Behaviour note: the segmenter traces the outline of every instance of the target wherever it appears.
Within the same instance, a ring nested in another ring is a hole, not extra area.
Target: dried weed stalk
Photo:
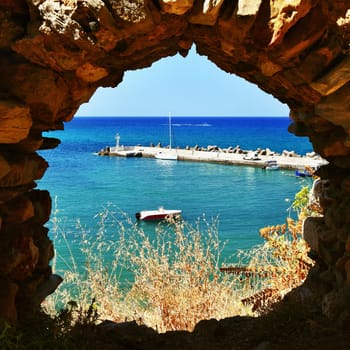
[[[81,234],[80,250],[84,258],[84,264],[79,264],[75,259],[70,242],[65,235],[56,216],[54,214],[52,231],[66,242],[69,257],[63,258],[63,262],[69,267],[64,273],[64,285],[45,301],[44,307],[48,312],[55,313],[55,309],[69,305],[72,322],[83,322],[82,316],[87,315],[120,322],[133,320],[151,327],[161,332],[172,330],[192,330],[200,320],[213,318],[218,319],[239,315],[258,315],[269,309],[273,303],[279,300],[288,292],[299,285],[304,281],[313,262],[307,257],[308,247],[302,236],[302,219],[312,212],[306,188],[301,190],[292,205],[298,216],[297,220],[288,218],[286,224],[266,227],[259,232],[266,242],[240,256],[240,261],[249,261],[243,265],[220,267],[220,256],[223,247],[218,238],[217,222],[208,223],[205,219],[199,221],[193,226],[181,220],[171,219],[156,226],[152,234],[145,232],[141,225],[124,216],[124,220],[117,220],[108,208],[97,216],[100,218],[98,233],[92,235],[77,221]],[[116,226],[114,235],[107,234],[106,226],[111,217]]]
[[[157,225],[153,236],[145,232],[140,225],[132,223],[130,219],[125,218],[125,222],[119,221],[115,236],[108,238],[105,231],[106,222],[112,213],[107,210],[100,214],[100,228],[96,236],[92,237],[79,223],[82,238],[80,249],[85,259],[84,266],[78,266],[69,243],[63,232],[59,230],[57,219],[54,228],[65,240],[71,255],[70,260],[71,268],[64,272],[64,285],[44,302],[45,309],[52,314],[57,306],[71,305],[73,299],[78,306],[70,310],[76,312],[76,317],[91,306],[92,299],[101,319],[109,319],[119,322],[135,320],[139,323],[152,327],[160,332],[171,330],[192,330],[200,320],[213,318],[217,319],[247,313],[247,308],[240,302],[243,296],[237,293],[238,277],[220,274],[219,263],[222,247],[219,241],[216,222],[210,224],[204,219],[198,222],[194,227],[181,220],[171,219],[164,223]],[[126,283],[124,276],[128,276]]]
[[[222,267],[220,271],[241,276],[242,286],[247,296],[242,299],[244,305],[250,305],[253,312],[260,314],[269,310],[273,304],[281,300],[283,296],[303,283],[310,269],[314,263],[308,256],[309,247],[302,236],[302,224],[305,217],[312,215],[320,215],[322,211],[317,203],[309,201],[309,191],[308,187],[304,187],[296,195],[292,207],[297,213],[298,219],[287,218],[286,224],[265,227],[260,230],[260,235],[264,238],[265,243],[245,253],[243,260],[250,262],[246,265],[242,266],[230,266]]]

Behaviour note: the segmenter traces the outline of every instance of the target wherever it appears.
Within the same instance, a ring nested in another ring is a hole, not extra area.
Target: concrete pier
[[[317,168],[328,163],[328,162],[316,154],[304,155],[304,156],[296,154],[292,152],[286,152],[279,154],[271,151],[267,152],[263,150],[258,151],[249,151],[233,149],[226,149],[210,148],[209,145],[207,150],[193,148],[189,149],[176,149],[178,157],[178,161],[204,162],[222,164],[233,165],[250,166],[263,168],[267,161],[273,160],[277,161],[280,169],[301,170],[305,169],[307,167]],[[122,150],[116,151],[114,147],[106,147],[108,148],[97,153],[100,155],[107,156],[132,157],[137,157],[154,158],[155,154],[162,150],[164,151],[167,148],[157,147],[134,146],[130,147],[127,147]],[[254,152],[258,159],[249,159]]]

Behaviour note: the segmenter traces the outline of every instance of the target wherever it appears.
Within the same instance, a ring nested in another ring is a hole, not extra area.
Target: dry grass
[[[109,239],[105,235],[104,229],[105,223],[111,213],[107,210],[100,214],[100,230],[92,240],[80,225],[82,239],[80,249],[86,259],[84,269],[78,267],[72,252],[70,260],[71,269],[64,272],[64,284],[55,293],[46,300],[44,306],[47,312],[54,314],[58,306],[70,305],[72,311],[79,315],[90,307],[93,299],[93,307],[97,308],[100,318],[119,322],[133,320],[162,332],[170,330],[192,330],[200,320],[213,318],[220,319],[234,315],[246,314],[250,310],[241,303],[243,296],[236,288],[239,283],[239,277],[221,274],[219,268],[220,255],[222,248],[219,241],[216,222],[208,224],[204,218],[193,227],[181,220],[171,219],[156,226],[154,235],[147,235],[139,225],[133,223],[127,218],[123,221],[118,221],[116,236]],[[70,245],[55,217],[54,230]],[[129,283],[125,282],[124,275],[128,275]],[[75,304],[69,301],[75,299]]]
[[[92,236],[79,224],[82,239],[80,245],[85,262],[83,267],[78,266],[72,252],[70,254],[70,268],[64,272],[64,284],[51,296],[45,301],[44,309],[51,314],[57,313],[57,308],[68,305],[72,318],[81,322],[84,317],[96,319],[98,314],[101,319],[108,319],[118,322],[135,320],[140,324],[144,324],[160,332],[172,330],[192,330],[200,320],[215,318],[220,319],[227,317],[241,315],[258,315],[271,308],[271,305],[292,289],[300,285],[305,279],[312,262],[307,256],[308,248],[302,237],[302,219],[311,213],[307,201],[307,192],[304,188],[296,197],[292,207],[298,214],[298,220],[287,219],[286,224],[263,228],[260,233],[265,243],[240,256],[241,261],[248,261],[246,265],[240,264],[233,266],[220,267],[220,256],[223,246],[218,239],[217,222],[208,223],[204,218],[193,226],[181,220],[172,219],[157,225],[153,234],[147,234],[140,225],[132,223],[130,219],[118,220],[114,237],[107,237],[105,230],[106,222],[114,215],[107,209],[99,215],[100,220],[98,233]],[[52,230],[66,241],[67,249],[72,249],[55,215]]]
[[[126,258],[134,274],[134,282],[128,296],[133,300],[139,300],[143,305],[140,316],[143,322],[161,331],[185,329],[191,331],[200,320],[212,318],[220,319],[236,314],[242,314],[241,296],[234,291],[237,278],[220,275],[219,268],[220,248],[216,226],[207,224],[204,233],[197,227],[193,227],[180,220],[171,220],[167,226],[159,226],[154,240],[152,241],[141,231],[137,231],[137,235],[127,240]]]
[[[257,292],[243,299],[243,303],[252,305],[252,310],[262,314],[270,308],[272,304],[282,299],[284,295],[303,283],[313,262],[307,255],[309,249],[306,243],[302,238],[301,220],[295,221],[289,218],[286,224],[262,228],[260,234],[266,241],[253,255],[247,267],[248,271],[253,271],[259,274],[253,274],[250,278],[249,282],[258,288]],[[252,282],[251,278],[256,279]]]

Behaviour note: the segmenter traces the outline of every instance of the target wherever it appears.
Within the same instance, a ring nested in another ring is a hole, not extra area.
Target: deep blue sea
[[[97,156],[96,152],[108,145],[115,146],[115,134],[120,133],[120,144],[127,145],[140,144],[146,146],[160,142],[164,145],[168,145],[168,116],[162,117],[102,117],[76,118],[65,126],[65,131],[48,132],[46,136],[59,138],[62,142],[58,148],[39,152],[48,161],[50,166],[43,179],[38,182],[38,188],[50,190],[52,198],[57,198],[58,210],[57,215],[74,251],[80,234],[75,227],[78,217],[84,226],[89,227],[89,237],[93,240],[96,233],[96,215],[107,206],[124,213],[134,220],[134,215],[137,211],[155,209],[160,206],[170,209],[182,209],[184,219],[193,224],[204,215],[209,222],[212,218],[218,218],[219,239],[227,242],[224,251],[224,256],[229,256],[239,249],[246,249],[262,242],[258,230],[267,225],[284,223],[294,196],[307,180],[295,177],[293,172],[284,170],[267,172],[258,168],[192,162],[164,162],[155,159],[106,157]],[[173,145],[176,147],[217,145],[222,148],[239,145],[243,149],[269,148],[274,151],[293,150],[300,154],[312,151],[312,147],[307,138],[298,138],[288,133],[287,128],[291,121],[286,117],[250,117],[172,117]],[[60,255],[65,255],[66,245],[57,243],[56,248]],[[144,223],[145,229],[154,230],[154,224]]]

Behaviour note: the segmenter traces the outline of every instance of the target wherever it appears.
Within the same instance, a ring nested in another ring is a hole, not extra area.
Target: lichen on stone
[[[138,23],[146,19],[146,14],[144,0],[111,0],[110,3],[115,14],[122,19],[128,22]]]
[[[349,25],[350,23],[350,9],[348,9],[344,17],[340,17],[337,21],[338,26],[340,26]]]
[[[39,5],[38,9],[43,20],[43,24],[39,27],[41,32],[48,33],[53,29],[58,33],[62,33],[66,31],[67,27],[71,20],[71,15],[77,7],[76,1],[66,1],[62,5],[61,1],[53,0],[46,0]]]
[[[339,17],[336,23],[340,28],[342,32],[342,36],[344,41],[345,41],[344,46],[344,53],[348,54],[349,52],[350,54],[350,9],[348,9],[344,16],[344,17]]]
[[[103,0],[45,0],[36,4],[43,22],[39,29],[43,33],[47,34],[54,32],[61,34],[65,34],[69,33],[75,40],[86,39],[93,43],[94,41],[84,29],[75,16],[79,9],[84,8],[91,8],[98,12],[104,5]]]

